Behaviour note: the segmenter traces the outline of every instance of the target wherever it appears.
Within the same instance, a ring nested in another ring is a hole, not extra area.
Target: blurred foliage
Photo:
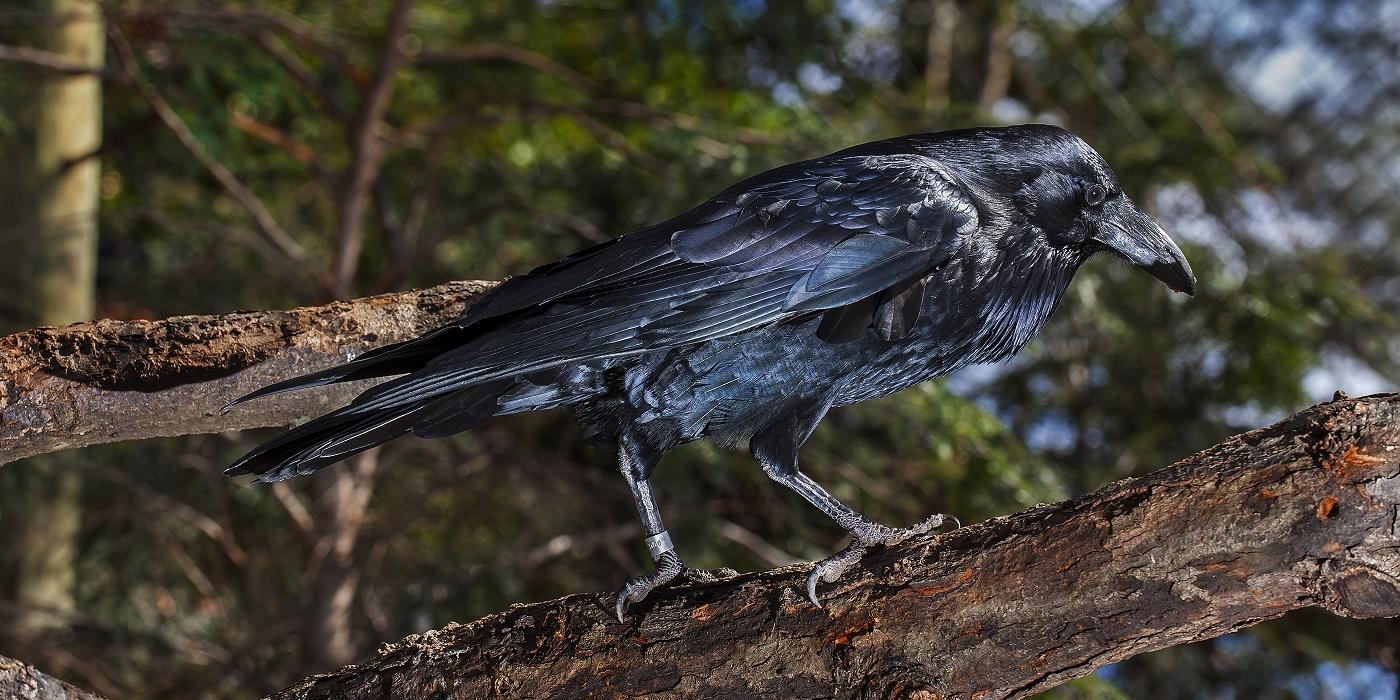
[[[1394,389],[1400,352],[1400,230],[1397,225],[1397,12],[1389,3],[1162,0],[961,3],[949,65],[930,61],[928,0],[619,0],[419,2],[400,46],[412,60],[397,76],[381,136],[388,151],[372,195],[357,294],[518,273],[591,243],[663,219],[762,168],[899,133],[999,122],[1057,121],[1102,151],[1130,192],[1182,240],[1202,283],[1195,299],[1175,299],[1153,280],[1107,258],[1086,265],[1044,335],[1009,365],[971,370],[876,403],[835,411],[803,453],[811,472],[838,496],[888,523],[908,523],[938,509],[974,522],[1150,470],[1343,389]],[[86,479],[78,616],[60,637],[0,639],[0,650],[99,691],[142,697],[255,697],[316,669],[305,638],[319,554],[276,493],[221,478],[220,468],[269,432],[147,441],[86,450],[77,457]],[[606,456],[590,453],[566,415],[513,416],[449,441],[402,440],[387,447],[356,552],[355,645],[362,656],[381,641],[566,592],[611,589],[651,565],[640,545],[629,496]],[[348,128],[380,54],[388,4],[279,0],[248,5],[218,1],[107,4],[113,29],[132,45],[140,68],[214,157],[254,190],[286,230],[318,260],[331,259],[341,174],[355,155]],[[144,318],[323,301],[310,269],[292,273],[255,231],[249,217],[159,121],[108,50],[99,303],[103,316]],[[1053,692],[1074,698],[1345,697],[1338,687],[1395,688],[1397,626],[1299,614],[1228,638],[1139,657]],[[755,569],[829,553],[841,533],[812,509],[769,483],[748,457],[698,443],[675,452],[658,472],[657,489],[682,554],[695,565]],[[0,163],[22,156],[35,85],[31,70],[0,64]],[[33,1],[0,12],[0,44],[28,44],[44,18]],[[928,112],[927,75],[948,71],[947,109]],[[14,510],[13,471],[0,468],[0,523]],[[22,207],[13,174],[0,167],[0,206]],[[998,60],[1010,67],[1005,88],[988,91],[986,77]],[[310,500],[312,485],[292,483],[290,497]],[[25,234],[0,220],[0,238]]]

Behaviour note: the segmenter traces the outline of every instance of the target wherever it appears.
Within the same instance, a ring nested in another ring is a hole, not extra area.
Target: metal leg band
[[[664,553],[674,551],[674,545],[667,531],[663,530],[659,533],[645,537],[645,542],[653,560],[659,560]]]

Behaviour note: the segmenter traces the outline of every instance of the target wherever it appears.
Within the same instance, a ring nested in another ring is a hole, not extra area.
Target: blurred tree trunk
[[[95,154],[101,139],[101,84],[98,75],[48,76],[40,86],[34,118],[34,149],[28,181],[32,211],[17,218],[23,223],[12,252],[18,260],[12,282],[19,287],[11,298],[19,301],[9,322],[18,327],[57,325],[90,319],[93,315],[100,170]],[[23,502],[28,513],[15,520],[20,526],[15,545],[15,597],[19,611],[17,628],[35,632],[64,625],[73,605],[74,566],[81,515],[79,503],[81,481],[59,456],[33,459],[24,476]],[[104,52],[104,24],[100,6],[89,0],[52,0],[52,28],[47,49],[75,63],[100,69]]]
[[[953,40],[958,12],[955,0],[930,0],[930,22],[927,35],[925,74],[925,109],[932,114],[941,113],[947,109],[950,103],[949,89],[951,76],[953,53]]]
[[[373,495],[380,450],[376,448],[354,456],[344,469],[322,471],[316,475],[315,505],[318,509],[315,520],[315,575],[311,590],[314,597],[314,613],[308,620],[306,635],[308,657],[318,670],[327,670],[346,665],[354,660],[358,651],[355,645],[352,611],[360,579],[360,568],[356,561],[364,518]]]
[[[344,666],[355,658],[352,611],[360,580],[356,557],[363,519],[375,492],[379,450],[372,450],[353,458],[349,469],[329,470],[316,474],[311,505],[317,515],[314,535],[315,579],[311,590],[314,598],[306,636],[308,659],[318,671]],[[348,131],[351,160],[344,172],[336,203],[339,219],[329,273],[334,297],[347,298],[354,293],[356,273],[364,252],[365,220],[373,187],[378,178],[386,151],[379,132],[392,96],[395,82],[405,58],[400,44],[407,32],[414,0],[396,0],[388,15],[374,78],[362,93],[356,113]]]
[[[987,40],[987,56],[984,80],[978,100],[978,110],[984,113],[989,113],[998,101],[1006,97],[1010,87],[1014,61],[1011,46],[1011,40],[1015,32],[1017,17],[1017,4],[1015,0],[1004,0],[997,5],[994,13],[995,21]]]

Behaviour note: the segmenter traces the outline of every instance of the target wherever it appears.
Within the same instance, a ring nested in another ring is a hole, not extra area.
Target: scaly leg
[[[641,601],[655,589],[681,577],[690,582],[706,582],[737,575],[733,569],[691,569],[685,566],[675,551],[673,543],[661,519],[658,506],[649,484],[650,466],[643,464],[638,455],[640,451],[632,448],[625,437],[619,441],[619,467],[631,490],[646,535],[645,542],[657,568],[654,572],[630,579],[616,596],[615,613],[619,622],[623,622],[627,605]]]
[[[818,608],[822,607],[816,591],[819,582],[833,583],[858,563],[865,552],[871,546],[897,544],[917,535],[924,534],[949,522],[959,527],[956,517],[936,513],[916,525],[906,528],[891,528],[871,521],[833,496],[797,468],[797,440],[783,439],[786,433],[776,432],[754,438],[752,450],[768,477],[799,494],[851,534],[852,541],[846,548],[814,564],[806,582],[806,591],[809,598]],[[804,438],[809,430],[800,434]]]

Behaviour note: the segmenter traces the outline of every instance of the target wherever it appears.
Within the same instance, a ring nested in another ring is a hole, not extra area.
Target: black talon
[[[652,573],[630,579],[617,595],[615,603],[615,614],[618,622],[625,622],[625,614],[628,604],[641,602],[655,589],[671,582],[681,575],[685,567],[674,551],[668,551],[661,554],[657,561],[657,570]]]
[[[807,596],[814,606],[819,609],[824,609],[824,606],[821,604],[817,595],[817,587],[818,581],[821,575],[821,570],[819,566],[814,566],[808,575],[806,585]]]

